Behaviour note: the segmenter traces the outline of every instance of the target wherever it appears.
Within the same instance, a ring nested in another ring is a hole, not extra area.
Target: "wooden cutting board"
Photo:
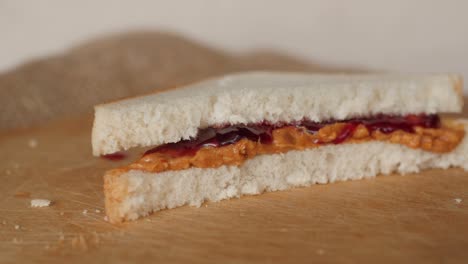
[[[382,176],[375,179],[314,186],[209,204],[200,208],[186,207],[158,212],[147,218],[116,226],[104,222],[102,183],[102,175],[105,170],[131,161],[137,153],[132,153],[123,161],[115,162],[92,156],[90,146],[91,117],[52,123],[39,127],[0,134],[0,251],[0,263],[35,261],[47,263],[61,263],[65,262],[92,263],[137,261],[141,263],[167,262],[234,263],[248,263],[286,261],[308,263],[315,261],[335,263],[375,263],[379,262],[464,263],[468,260],[468,174],[459,169],[435,170],[404,176]],[[53,201],[52,207],[30,208],[31,198],[45,198]]]
[[[92,119],[89,113],[93,104],[114,98],[145,92],[151,87],[163,87],[180,84],[221,72],[258,69],[297,70],[318,71],[320,67],[270,55],[259,55],[234,58],[171,36],[158,34],[140,33],[113,39],[106,39],[87,45],[61,56],[31,63],[0,77],[0,127],[7,128],[36,124],[35,127],[0,133],[0,263],[123,263],[127,262],[150,263],[258,263],[281,262],[304,263],[468,263],[468,173],[458,169],[427,171],[423,173],[403,176],[383,176],[375,179],[315,186],[208,204],[200,208],[186,207],[159,212],[147,218],[116,226],[104,221],[102,178],[104,171],[132,161],[139,152],[135,151],[122,161],[115,162],[91,156],[90,137]],[[54,202],[49,208],[31,208],[30,201],[34,198],[50,199]],[[46,121],[64,117],[65,121]],[[83,117],[70,118],[77,113]]]

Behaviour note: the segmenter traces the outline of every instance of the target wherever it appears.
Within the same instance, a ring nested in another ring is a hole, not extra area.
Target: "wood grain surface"
[[[200,263],[249,263],[287,261],[298,263],[322,262],[327,263],[466,263],[468,256],[468,174],[458,169],[428,171],[423,173],[403,176],[382,176],[375,179],[314,186],[209,204],[200,208],[186,207],[159,212],[147,218],[117,226],[111,225],[104,221],[103,207],[102,176],[105,170],[131,161],[137,153],[132,153],[126,160],[115,162],[91,156],[90,143],[91,118],[83,118],[0,135],[0,232],[0,263],[35,261],[46,263],[61,263],[65,262],[92,263],[137,261],[141,263],[195,262]],[[54,205],[44,208],[30,208],[31,198],[43,198],[52,200]],[[31,139],[38,144],[32,148]],[[454,199],[463,199],[459,204]]]
[[[91,156],[90,137],[92,118],[86,111],[95,98],[89,101],[75,106],[80,117],[72,118],[73,112],[68,107],[62,116],[57,107],[50,107],[41,118],[32,117],[27,124],[37,124],[32,127],[0,132],[0,263],[175,263],[275,263],[280,262],[303,263],[468,263],[468,173],[458,169],[433,170],[418,174],[382,176],[375,179],[315,186],[207,204],[199,208],[186,207],[158,212],[147,218],[117,226],[108,224],[104,219],[103,207],[102,176],[105,170],[130,162],[139,154],[139,150],[132,151],[125,160],[116,162]],[[54,202],[49,208],[30,208],[30,201],[34,198],[50,199]],[[9,78],[13,75],[30,85],[25,68],[8,74]],[[27,117],[33,113],[26,111],[17,114]],[[44,121],[58,117],[66,118],[60,121]],[[279,61],[269,56],[271,66]],[[35,68],[29,71],[41,72],[35,66],[24,66]],[[0,92],[5,88],[0,79]],[[7,127],[24,125],[16,123]],[[251,65],[250,59],[245,64]]]

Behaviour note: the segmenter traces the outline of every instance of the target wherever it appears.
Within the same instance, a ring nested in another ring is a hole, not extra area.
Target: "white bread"
[[[266,191],[277,191],[295,187],[349,180],[354,180],[373,177],[380,174],[400,173],[401,174],[418,172],[423,169],[458,167],[468,170],[468,137],[464,137],[459,146],[453,151],[447,154],[438,154],[409,148],[402,145],[373,141],[357,144],[348,143],[336,145],[329,145],[303,151],[291,151],[284,154],[264,155],[248,160],[241,166],[224,166],[213,169],[192,168],[179,171],[170,171],[159,173],[151,173],[133,170],[123,173],[117,170],[108,172],[105,176],[105,194],[106,212],[111,223],[116,223],[125,220],[132,220],[158,210],[186,205],[199,206],[205,201],[215,201],[248,195],[259,194]],[[468,130],[468,121],[461,121],[465,126]]]
[[[144,147],[160,145],[166,143],[175,142],[195,136],[198,129],[218,124],[254,123],[264,120],[274,122],[299,120],[306,117],[314,121],[335,119],[340,120],[352,117],[382,113],[392,114],[460,112],[463,104],[461,89],[462,83],[460,76],[447,74],[433,75],[384,75],[380,74],[362,75],[325,75],[290,73],[253,72],[237,74],[209,80],[182,88],[156,94],[95,106],[95,118],[92,136],[93,155],[107,154],[139,146]]]
[[[31,203],[31,207],[46,207],[50,206],[52,202],[50,200],[44,199],[34,199],[29,203]]]

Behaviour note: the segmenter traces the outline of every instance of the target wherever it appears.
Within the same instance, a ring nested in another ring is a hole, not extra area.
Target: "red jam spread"
[[[103,155],[101,155],[101,159],[102,158],[113,161],[118,161],[122,160],[126,158],[126,154],[122,152],[115,152],[115,153]]]

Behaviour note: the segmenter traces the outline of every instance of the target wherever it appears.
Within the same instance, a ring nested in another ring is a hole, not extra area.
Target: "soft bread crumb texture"
[[[424,169],[458,167],[468,170],[468,137],[464,137],[459,146],[452,152],[445,154],[440,154],[412,149],[401,145],[382,142],[371,142],[356,144],[329,145],[304,151],[291,151],[283,154],[263,155],[247,161],[241,166],[224,166],[214,169],[191,168],[186,170],[157,173],[151,173],[134,170],[124,172],[117,170],[108,171],[105,177],[105,196],[106,212],[110,222],[115,223],[125,220],[133,220],[159,210],[187,205],[199,206],[206,201],[214,202],[244,195],[256,195],[264,192],[285,190],[294,187],[302,187],[317,184],[332,183],[338,181],[355,180],[374,177],[380,174],[401,173],[399,174],[416,173]],[[464,121],[465,131],[468,127],[468,122]]]
[[[377,114],[401,114],[455,112],[461,111],[463,104],[462,96],[458,91],[462,80],[458,75],[446,74],[422,75],[394,74],[343,75],[329,74],[314,74],[259,72],[250,72],[229,75],[216,79],[212,79],[170,91],[115,102],[96,106],[92,137],[93,155],[108,154],[138,146],[142,147],[155,146],[196,136],[198,129],[220,124],[256,123],[264,120],[272,122],[289,122],[306,118],[318,122],[332,119],[341,120],[353,117],[366,116]]]
[[[46,199],[34,199],[32,200],[31,201],[31,207],[47,207],[51,205],[51,201]]]

